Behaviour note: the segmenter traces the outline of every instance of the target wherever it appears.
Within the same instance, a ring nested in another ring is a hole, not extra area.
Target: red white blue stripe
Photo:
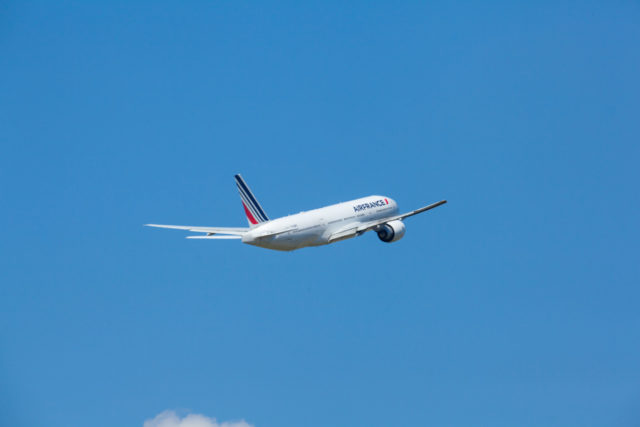
[[[258,202],[257,200],[240,174],[236,174],[235,177],[236,182],[247,218],[252,225],[268,221],[269,219],[265,212]]]

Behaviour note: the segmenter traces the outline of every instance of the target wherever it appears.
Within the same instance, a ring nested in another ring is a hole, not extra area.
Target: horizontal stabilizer
[[[174,229],[185,230],[195,232],[200,232],[214,234],[225,234],[241,236],[248,232],[250,228],[244,227],[211,227],[189,226],[173,225],[151,224],[145,224],[145,226],[161,228]]]
[[[192,236],[188,236],[185,238],[190,239],[241,239],[242,237],[243,236],[235,235],[196,235]]]

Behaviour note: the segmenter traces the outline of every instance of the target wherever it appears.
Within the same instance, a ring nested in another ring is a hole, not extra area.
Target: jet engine
[[[376,230],[380,240],[387,243],[397,241],[401,239],[404,235],[406,230],[405,226],[403,222],[399,220],[395,220],[384,224],[378,229]]]

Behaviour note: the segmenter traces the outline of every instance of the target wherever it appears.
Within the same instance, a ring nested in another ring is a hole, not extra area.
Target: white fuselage
[[[374,195],[280,218],[265,222],[251,228],[241,239],[244,243],[265,248],[287,251],[309,246],[317,246],[330,243],[329,238],[343,230],[351,229],[368,222],[394,216],[398,211],[397,203],[389,197]]]

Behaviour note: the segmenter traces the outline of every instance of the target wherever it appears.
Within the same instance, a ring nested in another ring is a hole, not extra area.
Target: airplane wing
[[[172,225],[150,224],[145,224],[145,226],[161,228],[185,230],[194,232],[198,232],[207,233],[207,236],[190,236],[187,238],[197,238],[210,237],[216,234],[220,234],[236,236],[241,236],[248,232],[250,228],[242,227],[210,227],[190,226]],[[217,238],[223,238],[223,236],[217,236]],[[226,237],[229,238],[234,238],[232,237]]]
[[[399,220],[421,213],[447,203],[446,199],[427,206],[403,214],[364,223],[356,227],[351,226],[351,228],[340,230],[329,237],[329,241],[332,242],[353,237],[358,236],[368,231],[373,230],[382,225],[390,221]]]
[[[373,221],[360,225],[357,229],[357,233],[361,234],[365,232],[373,229],[381,225],[391,221],[397,220],[401,220],[408,217],[424,212],[442,205],[448,202],[445,200],[443,200],[432,204],[409,212],[399,215],[383,219]]]
[[[442,200],[440,201],[432,204],[404,214],[402,214],[387,220],[385,222],[393,220],[401,220],[407,217],[409,217],[426,211],[437,207],[447,203],[447,200]]]

